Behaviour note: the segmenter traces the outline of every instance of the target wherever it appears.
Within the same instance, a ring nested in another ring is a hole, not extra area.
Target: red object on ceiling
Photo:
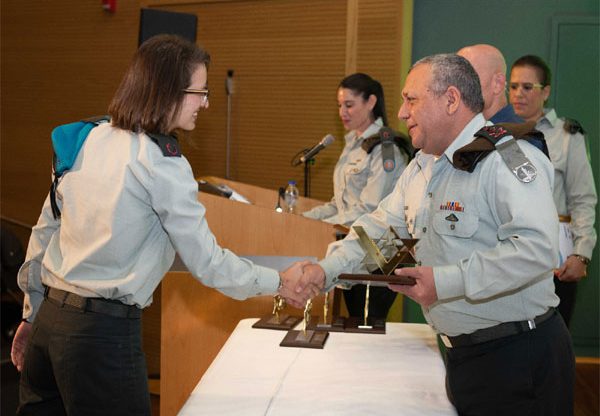
[[[102,6],[104,10],[108,12],[113,13],[116,11],[116,6],[117,0],[102,0]]]

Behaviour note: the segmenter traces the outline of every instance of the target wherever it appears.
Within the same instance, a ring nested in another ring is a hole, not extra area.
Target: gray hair
[[[417,61],[411,68],[412,69],[421,64],[426,64],[431,66],[432,74],[432,83],[429,87],[437,97],[444,94],[450,86],[456,87],[460,92],[463,100],[468,108],[475,113],[479,113],[483,110],[484,104],[479,77],[474,69],[467,59],[455,54],[438,54],[425,57]]]

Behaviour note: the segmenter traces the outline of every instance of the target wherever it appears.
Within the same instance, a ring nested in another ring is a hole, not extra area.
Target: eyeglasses
[[[545,86],[539,83],[531,83],[527,82],[521,83],[516,82],[512,82],[510,83],[509,84],[509,88],[514,91],[518,91],[519,85],[525,93],[529,93],[530,92],[535,88],[543,89],[544,87]]]
[[[208,100],[210,93],[209,89],[199,89],[185,88],[187,89],[183,89],[183,92],[190,94],[194,94],[199,95],[202,97],[204,103],[206,103]]]

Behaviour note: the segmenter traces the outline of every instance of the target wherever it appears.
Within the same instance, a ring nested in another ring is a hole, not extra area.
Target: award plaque
[[[392,273],[396,268],[409,267],[413,267],[419,263],[415,260],[414,247],[419,239],[401,239],[391,226],[380,239],[373,241],[367,234],[363,227],[359,226],[352,227],[357,234],[359,238],[358,242],[365,253],[365,257],[362,263],[371,274],[342,274],[337,278],[342,281],[354,284],[358,283],[369,284],[375,286],[387,286],[388,284],[409,285],[414,285],[415,282],[413,278],[405,276],[398,276]]]
[[[300,317],[279,313],[285,308],[286,304],[285,299],[279,295],[275,295],[273,299],[273,310],[272,315],[262,318],[251,327],[256,328],[265,329],[284,330],[288,331],[293,328],[301,321]]]
[[[361,283],[366,285],[364,318],[351,317],[346,320],[345,327],[345,332],[385,334],[385,319],[376,319],[368,317],[370,286],[385,286],[389,284],[414,285],[415,279],[405,276],[396,276],[393,272],[396,268],[413,267],[418,263],[415,258],[414,248],[418,239],[401,239],[391,226],[377,241],[372,240],[362,226],[352,226],[358,237],[358,241],[365,254],[363,264],[370,274],[342,274],[337,278],[343,283]]]
[[[312,300],[308,300],[304,312],[304,319],[302,323],[302,330],[290,330],[286,335],[280,344],[280,346],[286,347],[307,348],[322,349],[329,335],[328,331],[308,329],[312,318],[310,314],[312,307]]]
[[[350,333],[363,333],[382,334],[386,334],[386,323],[385,319],[381,318],[372,318],[367,315],[366,318],[356,317],[352,317],[346,318],[345,328],[345,332]]]

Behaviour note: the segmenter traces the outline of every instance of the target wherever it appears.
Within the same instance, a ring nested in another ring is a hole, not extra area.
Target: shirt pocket
[[[369,173],[368,164],[366,159],[360,159],[360,160],[349,163],[344,171],[346,183],[350,190],[354,192],[359,191],[365,186],[368,178]]]
[[[443,211],[435,213],[433,220],[433,226],[436,233],[440,235],[459,238],[469,238],[473,236],[478,228],[479,220],[478,215],[463,212],[447,211]]]

